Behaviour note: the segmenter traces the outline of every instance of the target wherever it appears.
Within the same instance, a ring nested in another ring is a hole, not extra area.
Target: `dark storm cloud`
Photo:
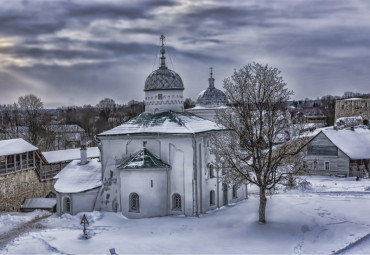
[[[3,57],[2,65],[9,70],[7,78],[0,82],[1,87],[12,83],[19,90],[23,85],[25,90],[39,82],[43,84],[41,93],[45,93],[45,88],[67,94],[79,90],[81,101],[84,96],[86,101],[110,93],[117,94],[124,86],[124,99],[132,99],[141,94],[141,89],[126,84],[141,84],[152,66],[158,66],[159,46],[159,35],[166,34],[167,64],[170,68],[173,59],[174,65],[187,68],[183,80],[190,84],[187,91],[198,92],[199,88],[191,88],[201,80],[207,81],[208,67],[212,64],[219,72],[219,81],[229,74],[227,70],[232,70],[257,59],[266,60],[283,67],[287,79],[309,86],[319,94],[322,88],[314,85],[324,81],[328,90],[351,83],[358,84],[356,88],[363,89],[370,78],[364,66],[369,66],[370,38],[366,8],[370,8],[366,1],[350,2],[328,0],[324,1],[315,0],[309,1],[283,0],[278,2],[269,0],[233,1],[203,1],[192,2],[177,0],[102,1],[54,0],[56,1],[35,0],[31,1],[5,1],[0,10],[0,53]],[[90,88],[85,95],[80,90]],[[26,82],[33,79],[31,86]]]

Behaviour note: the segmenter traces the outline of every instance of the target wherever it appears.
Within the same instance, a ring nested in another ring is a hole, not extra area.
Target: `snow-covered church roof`
[[[98,136],[128,135],[151,134],[192,134],[213,131],[221,131],[225,128],[213,122],[187,112],[176,112],[168,111],[156,114],[146,113],[145,112],[120,125],[112,129],[99,134]]]
[[[66,193],[77,193],[93,189],[102,186],[101,175],[101,162],[98,161],[98,159],[90,159],[87,164],[80,164],[80,160],[74,160],[71,162],[53,178],[57,180],[54,187],[57,192]]]
[[[370,130],[366,129],[358,128],[360,129],[348,130],[343,130],[325,129],[320,132],[325,134],[331,142],[341,150],[349,157],[352,159],[370,159]]]
[[[148,149],[144,148],[134,154],[125,159],[117,165],[117,168],[122,169],[135,169],[154,168],[170,168],[170,166],[162,161],[151,153]]]

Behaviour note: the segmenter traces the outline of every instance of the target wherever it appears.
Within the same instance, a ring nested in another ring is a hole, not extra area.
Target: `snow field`
[[[267,225],[257,223],[259,196],[251,195],[249,199],[236,204],[221,208],[199,217],[188,217],[178,216],[131,220],[124,217],[119,213],[98,212],[86,213],[89,223],[88,230],[91,238],[87,240],[81,239],[82,229],[80,224],[82,213],[75,216],[67,215],[60,217],[54,215],[42,221],[45,228],[22,235],[6,246],[0,254],[109,254],[109,248],[115,248],[118,254],[237,254],[331,254],[355,242],[370,233],[370,219],[369,215],[370,201],[370,192],[364,190],[370,186],[370,179],[364,179],[358,182],[350,178],[318,177],[309,177],[306,179],[312,183],[311,187],[303,192],[296,189],[286,191],[280,190],[278,194],[268,198],[267,211]],[[369,247],[369,237],[356,246],[344,251],[348,254],[367,254]],[[14,218],[14,224],[18,223]]]

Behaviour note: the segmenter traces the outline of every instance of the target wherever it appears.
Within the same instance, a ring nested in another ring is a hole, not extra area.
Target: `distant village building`
[[[361,116],[363,120],[363,124],[368,125],[369,125],[370,113],[370,99],[356,98],[348,98],[350,99],[338,100],[336,101],[335,110],[335,120],[336,120],[342,117],[348,117]]]
[[[196,102],[196,106],[185,111],[195,114],[208,120],[215,121],[215,117],[217,109],[223,109],[227,107],[228,100],[225,94],[214,86],[214,78],[212,77],[213,73],[211,67],[211,71],[209,81],[209,85],[207,89],[202,91],[199,95]]]
[[[216,171],[212,163],[213,157],[210,153],[208,146],[211,135],[224,130],[213,122],[184,111],[183,106],[183,93],[184,87],[181,77],[175,72],[167,68],[165,61],[165,50],[163,44],[163,36],[162,43],[160,67],[149,75],[145,83],[145,112],[122,124],[97,136],[100,141],[101,157],[101,162],[94,159],[85,161],[83,157],[70,163],[56,176],[57,180],[55,186],[57,193],[57,210],[59,214],[66,213],[76,214],[81,211],[102,210],[115,212],[119,211],[128,218],[139,218],[170,215],[197,215],[230,203],[236,202],[246,198],[247,192],[245,185],[237,186],[222,183],[221,172]],[[81,153],[85,153],[83,147]]]
[[[352,128],[343,130],[325,129],[319,132],[316,136],[311,139],[309,143],[304,146],[303,151],[305,154],[303,165],[311,174],[324,175],[332,175],[355,176],[363,177],[365,173],[369,173],[370,147],[370,130],[361,128]]]
[[[78,125],[74,124],[59,124],[57,125],[49,125],[44,127],[50,131],[48,132],[52,132],[55,134],[54,149],[56,150],[69,149],[78,148],[81,146],[81,142],[85,136],[85,130]]]

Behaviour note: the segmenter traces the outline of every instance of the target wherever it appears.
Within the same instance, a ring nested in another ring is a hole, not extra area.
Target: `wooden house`
[[[332,175],[355,176],[363,177],[367,173],[369,173],[370,147],[370,129],[355,128],[343,130],[325,129],[321,131],[315,136],[303,147],[303,151],[305,154],[303,165],[311,174],[324,175]]]

